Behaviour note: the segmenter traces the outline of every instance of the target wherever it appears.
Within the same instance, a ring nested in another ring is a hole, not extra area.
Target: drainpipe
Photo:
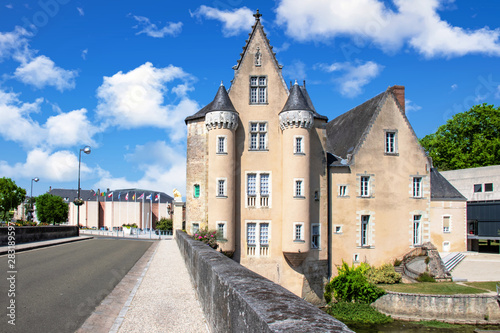
[[[327,250],[328,266],[328,274],[327,276],[329,282],[332,275],[332,225],[331,214],[332,208],[331,193],[330,164],[336,159],[332,154],[327,152],[327,168],[326,166],[327,174],[327,220],[328,246]]]

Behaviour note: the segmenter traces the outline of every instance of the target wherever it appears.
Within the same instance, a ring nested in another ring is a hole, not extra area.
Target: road
[[[8,297],[8,290],[12,286],[7,279],[10,275],[7,265],[7,256],[0,256],[0,285],[1,301],[0,332],[73,332],[79,328],[100,302],[107,296],[154,242],[152,241],[97,238],[91,240],[76,242],[16,254],[16,262],[15,297]],[[9,301],[15,298],[15,326],[9,325],[7,313]]]

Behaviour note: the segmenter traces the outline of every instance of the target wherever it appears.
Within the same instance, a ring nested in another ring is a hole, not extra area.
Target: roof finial
[[[263,15],[259,13],[259,9],[257,9],[255,14],[252,15],[256,18],[256,21],[259,21],[261,16]]]
[[[222,79],[221,82],[220,86],[224,86]]]
[[[296,79],[294,85],[298,85],[298,83]]]

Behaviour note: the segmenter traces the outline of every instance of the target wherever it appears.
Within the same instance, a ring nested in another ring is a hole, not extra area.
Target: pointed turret
[[[213,101],[208,105],[204,108],[206,113],[205,118],[205,123],[208,130],[216,128],[226,128],[236,130],[238,123],[238,114],[234,107],[224,86],[222,82]]]
[[[222,82],[213,101],[209,104],[208,111],[206,112],[219,111],[229,111],[237,113],[230,99],[226,89]]]
[[[288,98],[283,109],[279,114],[280,124],[281,129],[285,130],[286,128],[301,127],[308,129],[312,126],[314,119],[314,110],[309,104],[307,99],[304,95],[300,86],[296,81],[290,90],[290,93]]]

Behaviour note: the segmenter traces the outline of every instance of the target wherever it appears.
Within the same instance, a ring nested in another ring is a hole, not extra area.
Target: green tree
[[[42,195],[41,195],[36,198],[36,211],[38,219],[41,222],[50,223],[54,224],[64,222],[68,219],[68,204],[65,203],[61,197],[55,196],[47,193]]]
[[[168,231],[172,231],[173,227],[172,219],[162,218],[156,223],[156,228],[157,230]]]
[[[436,133],[430,134],[420,140],[421,144],[433,160],[434,166],[441,170],[451,170],[469,168],[500,164],[500,107],[496,108],[492,105],[483,104],[474,106],[468,111],[456,114],[443,125],[439,127]]]
[[[26,194],[26,190],[17,186],[14,181],[9,178],[2,177],[4,178],[0,178],[0,219],[5,220],[10,219],[10,215],[9,211],[15,208],[25,200]]]

